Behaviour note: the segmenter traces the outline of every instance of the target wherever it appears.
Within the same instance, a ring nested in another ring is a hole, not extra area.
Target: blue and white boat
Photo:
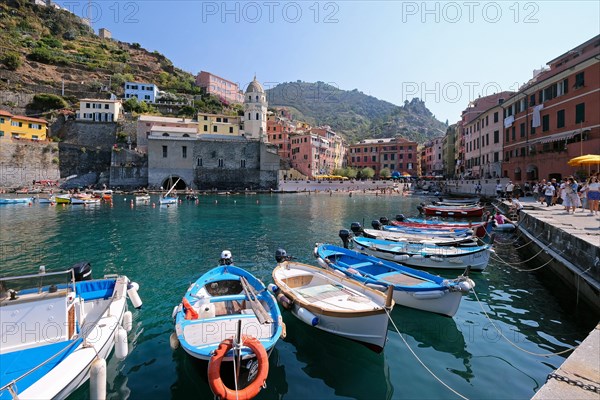
[[[385,292],[389,286],[394,286],[393,297],[396,304],[452,317],[458,310],[463,294],[471,290],[476,285],[468,276],[468,272],[454,279],[447,279],[385,260],[333,245],[321,244],[314,249],[319,265],[325,268],[340,272],[368,286]]]
[[[282,334],[283,326],[281,314],[275,299],[262,282],[244,269],[226,264],[212,269],[204,274],[188,288],[181,303],[173,309],[176,340],[172,337],[171,341],[181,345],[188,354],[198,359],[209,360],[221,343],[233,337],[238,329],[238,321],[241,322],[241,335],[251,336],[257,339],[267,352],[273,348]],[[241,359],[247,359],[256,356],[249,348],[244,346],[241,350]],[[224,360],[232,360],[234,350],[230,350],[225,356]]]
[[[33,197],[24,197],[22,198],[0,198],[0,204],[26,204],[33,203],[34,199]]]
[[[445,229],[439,229],[434,227],[430,228],[423,227],[409,226],[404,226],[386,225],[381,227],[382,230],[392,232],[399,232],[411,234],[417,234],[424,235],[430,237],[444,237],[448,238],[453,237],[469,237],[473,236],[474,232],[473,230],[467,228]]]
[[[161,195],[159,202],[160,205],[170,205],[174,204],[177,205],[179,201],[179,197],[175,195],[171,195],[171,193],[175,188],[181,178],[179,178],[164,195]]]
[[[465,245],[444,246],[428,243],[416,243],[402,242],[354,236],[352,240],[353,248],[361,253],[418,268],[453,269],[465,269],[468,265],[472,271],[482,271],[487,267],[492,251],[492,246],[488,244],[478,245],[469,244]],[[350,234],[344,230],[345,234]]]
[[[128,354],[127,332],[132,328],[132,313],[126,309],[128,295],[135,307],[141,307],[142,303],[137,292],[137,285],[131,283],[126,276],[108,275],[101,279],[91,280],[91,266],[85,261],[66,271],[46,272],[43,266],[38,274],[0,278],[0,312],[2,344],[0,348],[0,399],[64,399],[90,378],[90,396],[97,398],[106,398],[106,359],[114,348],[116,358],[123,359]]]

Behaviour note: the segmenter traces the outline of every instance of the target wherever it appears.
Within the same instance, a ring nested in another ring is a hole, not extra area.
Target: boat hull
[[[7,342],[1,354],[8,356],[22,352],[41,351],[47,346],[64,343],[67,350],[64,357],[47,371],[34,369],[36,364],[19,366],[23,373],[31,368],[30,378],[26,376],[14,386],[20,399],[32,399],[65,398],[89,379],[92,363],[97,357],[107,359],[114,347],[117,329],[122,325],[123,317],[127,308],[127,277],[113,277],[101,281],[114,281],[113,291],[103,292],[105,285],[100,292],[95,292],[95,281],[87,281],[83,284],[89,288],[85,294],[81,294],[79,283],[75,284],[77,288],[77,300],[81,295],[86,301],[77,301],[68,306],[78,311],[73,312],[74,324],[82,326],[80,334],[88,336],[85,341],[80,338],[69,341],[65,331],[57,328],[60,322],[60,306],[63,300],[60,287],[56,294],[51,291],[20,294],[19,298],[13,303],[9,301],[3,305],[2,316],[3,324],[11,324],[11,315],[27,315],[28,322],[19,321],[20,327],[25,323],[32,323],[32,327],[24,328],[28,332],[36,332],[37,320],[47,324],[50,315],[56,328],[49,330],[44,330],[42,339],[36,342],[38,346],[32,348],[19,341],[11,343],[9,338],[4,338]],[[13,398],[7,389],[0,391],[0,400]],[[47,332],[55,332],[59,335],[55,338],[49,337]],[[85,315],[83,321],[78,319]]]
[[[286,261],[275,268],[272,275],[279,292],[283,293],[292,303],[291,311],[294,316],[306,324],[319,330],[363,344],[376,352],[382,352],[386,342],[388,322],[388,315],[385,308],[385,294],[367,287],[340,274],[328,270],[294,262]],[[319,300],[312,298],[301,290],[306,289],[314,291],[324,287],[329,290],[327,299]],[[315,285],[296,286],[291,283],[299,279],[307,279],[316,281]],[[314,326],[305,316],[305,309],[318,318],[318,323]],[[339,292],[331,292],[331,286],[339,288]],[[358,303],[360,307],[353,307],[353,302]]]
[[[467,292],[476,285],[468,277],[460,276],[453,280],[446,279],[388,261],[331,245],[319,245],[315,251],[319,263],[322,267],[340,271],[349,277],[370,287],[384,291],[391,285],[394,287],[394,301],[400,305],[452,317],[458,310],[463,292]]]
[[[365,246],[356,245],[355,249],[362,253],[387,260],[418,268],[445,269],[459,269],[463,270],[469,265],[472,271],[483,271],[488,266],[490,255],[490,251],[485,250],[475,253],[449,257],[445,257],[441,255],[431,255],[427,256],[419,254],[411,255],[394,253],[390,252],[382,251]]]
[[[27,198],[0,198],[0,204],[26,204],[31,203],[35,200],[34,199],[29,197]]]
[[[458,207],[443,207],[425,206],[423,208],[425,215],[435,216],[452,217],[481,217],[483,214],[483,207],[462,208]]]

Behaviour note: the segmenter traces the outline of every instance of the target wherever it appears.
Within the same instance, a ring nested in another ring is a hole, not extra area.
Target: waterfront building
[[[103,99],[80,99],[80,105],[79,110],[76,114],[76,120],[94,122],[117,122],[121,117],[123,111],[121,100]]]
[[[291,138],[296,131],[296,126],[288,117],[284,116],[283,111],[277,111],[277,113],[269,113],[267,117],[267,140],[274,145],[277,146],[279,155],[283,160],[291,160]]]
[[[137,122],[136,138],[137,142],[137,151],[143,153],[147,153],[148,149],[148,138],[152,130],[152,128],[157,127],[165,128],[169,127],[174,128],[191,128],[195,130],[195,134],[199,132],[199,124],[197,120],[186,118],[166,117],[151,115],[140,115]]]
[[[159,90],[157,86],[151,83],[137,82],[124,82],[124,90],[125,92],[124,97],[126,100],[132,98],[136,98],[140,101],[143,101],[147,103],[155,103],[158,97]]]
[[[168,186],[170,182],[175,182],[180,179],[179,188],[232,190],[255,189],[275,189],[278,183],[279,165],[279,158],[276,147],[256,139],[251,139],[241,136],[202,134],[194,134],[194,128],[154,126],[148,137],[148,185],[155,188]]]
[[[454,152],[455,166],[454,171],[454,175],[456,178],[464,176],[465,171],[465,159],[464,142],[465,144],[464,135],[463,123],[460,119],[456,124],[456,135]]]
[[[503,103],[515,93],[507,91],[487,96],[481,97],[470,103],[462,115],[462,125],[465,153],[465,170],[463,176],[464,178],[484,179],[498,178],[502,176],[503,120]]]
[[[240,136],[243,132],[242,119],[240,116],[219,114],[198,113],[198,128],[200,134],[214,134],[223,135]]]
[[[291,166],[303,174],[311,178],[320,175],[329,174],[332,170],[329,161],[328,153],[330,149],[330,142],[325,138],[315,133],[305,132],[301,131],[291,137]]]
[[[102,39],[112,39],[112,35],[111,33],[108,29],[104,28],[100,28],[99,31],[98,36]]]
[[[45,119],[35,118],[25,116],[15,115],[3,110],[0,110],[0,140],[25,140],[42,141],[47,139],[48,123]]]
[[[548,62],[548,68],[534,72],[533,78],[503,104],[504,116],[504,159],[503,174],[516,182],[553,178],[561,179],[577,171],[566,163],[569,159],[590,153],[597,154],[600,147],[600,73],[600,34]],[[587,176],[588,168],[578,171],[581,176]],[[597,167],[591,165],[590,170],[597,171]]]
[[[244,134],[247,138],[254,139],[259,139],[263,141],[267,141],[267,108],[268,104],[266,98],[266,94],[261,84],[257,81],[255,76],[253,80],[248,86],[245,92],[244,99]]]
[[[241,92],[238,84],[221,77],[205,71],[201,71],[196,77],[195,85],[201,87],[204,93],[216,96],[222,101],[226,103],[235,103],[242,104],[244,101],[244,97]]]
[[[368,167],[372,168],[375,172],[376,176],[385,168],[389,169],[392,174],[395,170],[403,175],[417,176],[418,172],[417,167],[418,163],[417,156],[417,143],[401,137],[394,138],[372,139],[366,139],[354,144],[348,145],[348,151],[347,162],[349,166],[360,169]]]

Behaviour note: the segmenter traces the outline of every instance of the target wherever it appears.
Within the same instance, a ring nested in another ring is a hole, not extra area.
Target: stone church
[[[152,188],[166,187],[179,179],[178,190],[185,187],[202,190],[216,189],[221,190],[264,190],[277,188],[280,160],[275,146],[266,141],[267,113],[267,105],[266,94],[262,86],[255,78],[245,90],[243,128],[238,135],[229,135],[202,133],[196,127],[154,127],[148,137],[148,186]]]

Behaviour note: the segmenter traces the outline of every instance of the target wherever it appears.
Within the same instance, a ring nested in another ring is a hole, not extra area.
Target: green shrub
[[[68,103],[60,96],[52,94],[44,93],[34,95],[32,102],[26,107],[44,112],[52,110],[61,109],[68,107]]]
[[[13,71],[18,69],[22,64],[21,56],[17,53],[11,52],[6,53],[6,54],[3,59],[3,63],[6,67],[8,69]]]
[[[47,48],[37,48],[33,49],[31,53],[27,56],[30,60],[40,62],[46,64],[55,64],[58,62],[58,58],[54,55],[53,51]]]
[[[40,42],[44,45],[51,48],[62,48],[62,43],[57,39],[53,37],[44,37],[38,42]]]

